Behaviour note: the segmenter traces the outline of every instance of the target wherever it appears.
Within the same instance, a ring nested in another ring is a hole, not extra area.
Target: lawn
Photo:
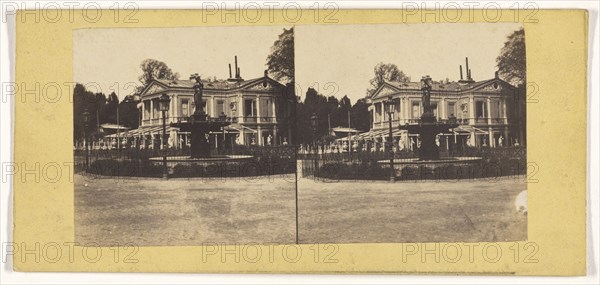
[[[295,183],[287,177],[267,177],[239,179],[171,179],[167,181],[151,178],[125,179],[108,178],[98,179],[75,175],[75,240],[83,244],[92,242],[103,246],[133,244],[140,246],[179,245],[200,245],[204,243],[295,243]],[[393,184],[386,182],[319,182],[304,178],[298,181],[300,243],[416,242],[455,241],[473,242],[517,240],[525,240],[527,236],[527,216],[515,212],[514,201],[519,192],[526,189],[525,183],[506,177],[492,183],[485,179],[456,182],[397,182]]]

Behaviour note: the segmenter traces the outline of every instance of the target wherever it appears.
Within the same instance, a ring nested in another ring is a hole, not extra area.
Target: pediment
[[[388,84],[384,84],[377,89],[372,97],[373,98],[381,97],[385,97],[391,94],[397,93],[399,91],[397,88],[393,87]]]
[[[241,89],[243,90],[260,91],[271,91],[280,89],[282,86],[281,84],[269,78],[266,78],[261,80],[257,80],[257,81],[242,87]]]
[[[167,88],[161,84],[156,82],[152,82],[142,93],[142,96],[145,95],[158,93],[167,90]]]
[[[474,91],[491,92],[502,92],[502,90],[507,89],[514,89],[515,87],[504,81],[500,79],[494,79],[484,83],[479,86],[478,86],[473,89]]]

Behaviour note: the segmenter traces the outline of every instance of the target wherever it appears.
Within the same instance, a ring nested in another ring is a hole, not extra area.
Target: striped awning
[[[454,127],[453,131],[458,134],[461,133],[468,133],[475,132],[475,134],[488,134],[488,132],[484,130],[472,126],[462,125],[455,128]]]
[[[144,135],[158,134],[162,133],[162,126],[155,126],[151,127],[143,127],[136,129],[124,131],[117,134],[117,133],[105,136],[107,138],[116,138],[117,136],[124,137],[134,137]],[[166,130],[169,134],[172,131],[179,131],[179,128],[175,127],[167,126]]]

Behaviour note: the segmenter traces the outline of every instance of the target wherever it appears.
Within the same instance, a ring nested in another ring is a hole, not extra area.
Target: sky
[[[447,24],[435,23],[429,24],[344,25],[298,26],[295,29],[295,67],[297,89],[303,97],[307,89],[312,86],[320,93],[327,96],[333,95],[339,98],[346,95],[354,102],[365,97],[370,79],[374,77],[373,68],[379,62],[396,64],[404,73],[411,77],[411,81],[419,81],[422,76],[429,75],[435,80],[444,80],[448,77],[452,82],[460,79],[459,64],[465,66],[465,57],[469,57],[469,65],[474,80],[493,79],[496,69],[496,59],[506,40],[506,36],[520,28],[522,24],[510,23],[487,23]]]
[[[97,92],[97,85],[106,96],[114,90],[121,99],[133,92],[133,83],[139,84],[138,78],[141,74],[140,63],[144,60],[150,58],[165,62],[173,71],[180,73],[180,79],[188,79],[190,74],[197,73],[204,77],[215,76],[221,80],[229,77],[228,63],[234,64],[234,56],[238,55],[238,65],[241,70],[241,76],[246,79],[262,77],[266,68],[266,59],[274,42],[283,31],[284,26],[251,26],[249,27],[201,27],[179,28],[128,28],[106,29],[81,29],[73,32],[73,63],[74,81],[87,85],[89,91]]]

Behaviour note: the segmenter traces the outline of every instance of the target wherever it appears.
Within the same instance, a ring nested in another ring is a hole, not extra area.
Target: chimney
[[[496,79],[499,78],[499,71],[495,71],[495,77]]]
[[[241,79],[241,74],[239,66],[237,69],[237,77],[235,78],[240,79]]]
[[[231,64],[227,64],[229,65],[229,78],[232,78],[232,75]]]
[[[463,80],[463,72],[462,65],[459,65],[460,69],[460,80]]]
[[[239,70],[238,66],[237,55],[234,57],[235,61],[235,66],[236,74],[235,78],[239,78]]]
[[[472,81],[472,77],[471,70],[470,68],[468,71],[468,80]]]
[[[264,76],[265,78],[268,77],[268,70],[265,69],[264,72]]]
[[[469,66],[468,57],[465,58],[466,62],[466,66],[467,80],[470,80],[470,71]]]

